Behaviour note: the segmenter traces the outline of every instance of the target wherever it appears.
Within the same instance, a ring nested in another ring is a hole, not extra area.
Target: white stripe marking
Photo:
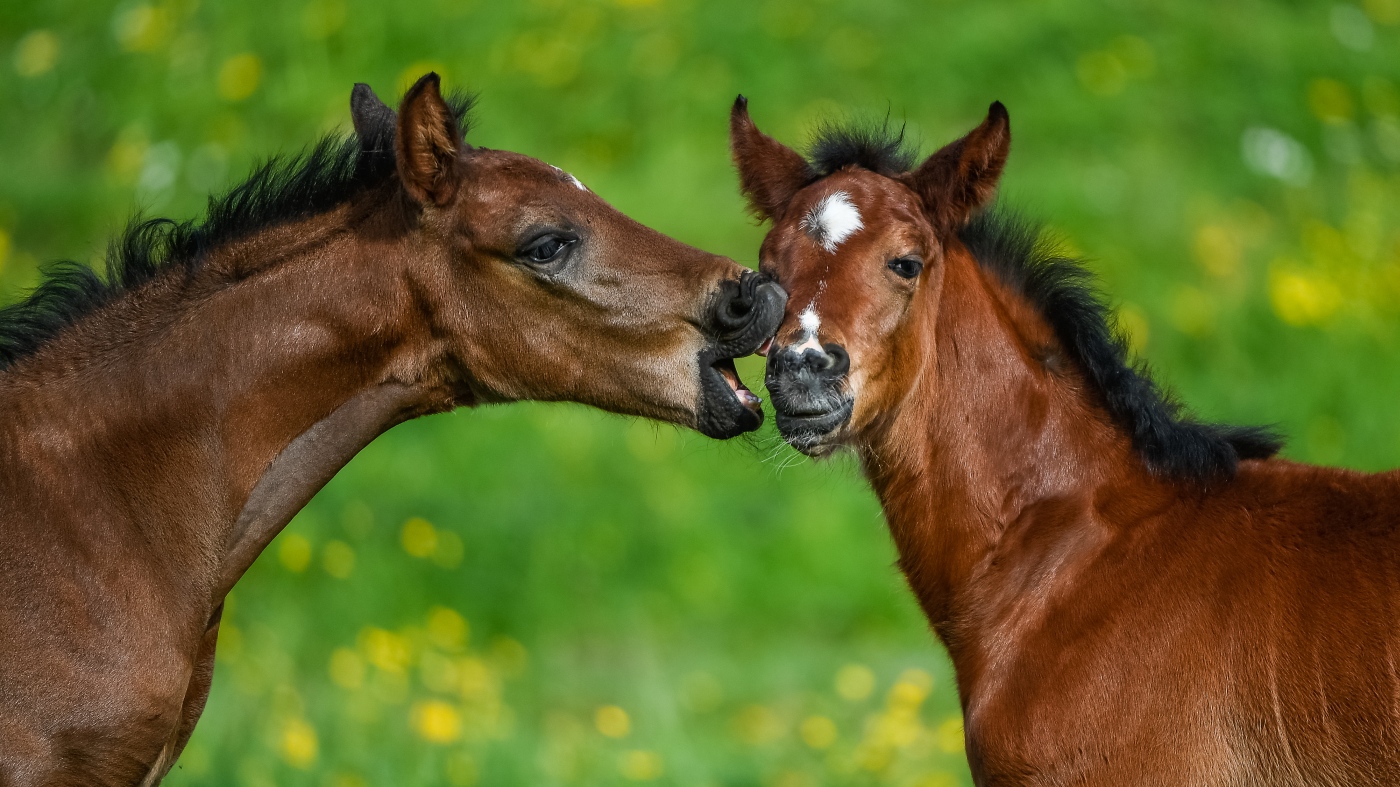
[[[817,338],[821,322],[813,302],[799,316],[799,324],[803,331],[802,340],[788,349],[795,355],[802,355],[807,349],[813,349],[821,353],[825,352]]]

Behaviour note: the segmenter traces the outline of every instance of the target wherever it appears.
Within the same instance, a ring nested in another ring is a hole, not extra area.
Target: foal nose
[[[776,332],[783,315],[788,295],[778,284],[765,275],[747,270],[738,281],[727,280],[722,283],[709,311],[709,320],[717,342],[722,351],[733,357],[752,353]]]
[[[779,376],[798,379],[806,378],[815,383],[829,382],[841,378],[850,370],[850,359],[848,354],[840,344],[827,344],[819,348],[814,346],[816,342],[810,340],[802,345],[795,345],[770,353],[768,364],[770,373]]]

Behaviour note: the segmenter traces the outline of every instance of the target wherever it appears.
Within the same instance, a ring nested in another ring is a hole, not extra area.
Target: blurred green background
[[[1400,460],[1400,355],[1400,0],[1333,3],[1184,0],[888,3],[678,0],[382,3],[357,0],[125,3],[57,0],[0,5],[0,300],[11,303],[36,282],[42,260],[98,260],[108,237],[135,211],[195,218],[209,192],[234,184],[257,159],[302,148],[323,132],[347,129],[350,85],[366,80],[388,99],[429,68],[482,95],[471,142],[526,152],[570,170],[625,212],[674,236],[753,265],[762,230],[745,217],[726,154],[726,111],[741,90],[762,129],[796,145],[824,118],[891,116],[929,151],[974,126],[994,98],[1010,107],[1016,142],[1002,192],[1091,260],[1136,347],[1203,417],[1282,426],[1293,458],[1377,470]],[[782,446],[770,429],[734,444],[573,407],[526,404],[439,416],[401,426],[366,450],[279,537],[231,596],[209,708],[169,785],[263,785],[886,785],[940,787],[967,783],[956,697],[945,659],[899,578],[877,506],[847,459],[814,465]],[[749,360],[740,369],[756,385],[762,368]]]

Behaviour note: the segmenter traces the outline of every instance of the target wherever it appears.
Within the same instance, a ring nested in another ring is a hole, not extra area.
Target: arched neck
[[[1006,536],[1018,528],[1027,527],[1048,507],[1067,505],[1091,506],[1098,491],[1118,468],[1136,465],[1129,441],[1090,397],[1070,361],[1061,357],[1048,328],[1031,307],[983,271],[966,251],[947,257],[940,303],[910,314],[923,345],[919,368],[903,400],[859,445],[864,469],[881,502],[900,554],[900,565],[940,637],[953,649],[983,596],[978,582],[990,560],[1016,559]]]
[[[25,468],[67,468],[66,493],[94,501],[88,515],[121,542],[155,544],[163,554],[144,556],[188,593],[207,594],[215,605],[271,539],[330,477],[374,437],[407,417],[452,408],[463,394],[435,375],[440,349],[414,296],[405,262],[411,235],[366,239],[349,224],[349,206],[312,219],[267,230],[255,238],[215,250],[194,277],[173,269],[80,320],[0,381],[0,405],[13,437],[24,444],[18,461]]]

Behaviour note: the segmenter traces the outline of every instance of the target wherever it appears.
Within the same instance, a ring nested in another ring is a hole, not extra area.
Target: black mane
[[[1232,477],[1239,459],[1268,458],[1281,449],[1281,439],[1268,428],[1231,426],[1200,423],[1184,413],[1180,403],[1153,382],[1144,363],[1130,364],[1127,343],[1114,328],[1108,307],[1095,289],[1092,275],[1080,261],[1063,255],[1044,240],[1043,228],[1010,212],[994,208],[979,213],[958,235],[981,265],[1032,303],[1047,321],[1061,344],[1077,361],[1091,384],[1099,391],[1110,414],[1129,431],[1134,445],[1154,474],[1206,480]]]
[[[1127,344],[1114,327],[1109,309],[1095,288],[1092,275],[1079,260],[1065,256],[1045,241],[1041,226],[995,206],[976,215],[958,234],[980,265],[1028,300],[1047,321],[1065,351],[1071,355],[1098,393],[1111,416],[1129,432],[1135,448],[1153,474],[1206,481],[1233,477],[1240,459],[1271,458],[1282,447],[1282,441],[1271,429],[1199,423],[1184,412],[1180,403],[1154,383],[1144,363],[1131,364]],[[904,146],[903,131],[893,132],[885,125],[851,129],[825,128],[820,133],[810,152],[813,167],[824,176],[845,166],[856,165],[891,177],[909,171],[915,156]]]
[[[381,184],[396,173],[393,126],[376,128],[368,139],[330,134],[300,155],[270,159],[256,168],[248,179],[221,196],[211,197],[203,223],[158,218],[133,221],[109,246],[105,260],[106,278],[80,262],[60,261],[43,267],[43,280],[27,298],[0,310],[0,372],[30,355],[69,326],[168,270],[196,274],[210,250],[272,227],[329,211],[364,190]],[[472,96],[458,93],[447,101],[465,135]]]

